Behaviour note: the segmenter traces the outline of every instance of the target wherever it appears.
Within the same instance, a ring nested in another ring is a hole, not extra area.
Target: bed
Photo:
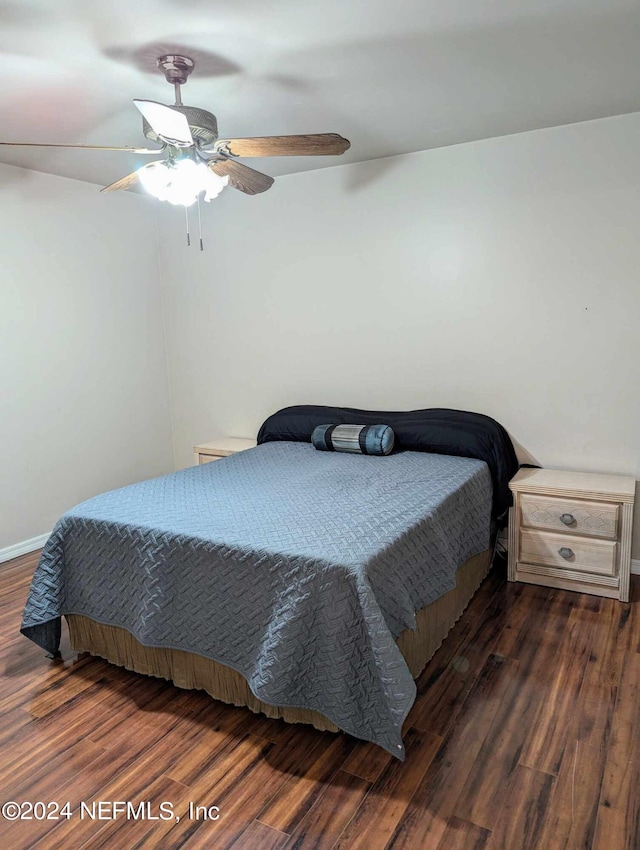
[[[417,693],[414,681],[474,593],[489,567],[493,529],[510,502],[507,484],[518,465],[505,430],[488,417],[457,411],[420,411],[399,414],[297,406],[280,411],[262,425],[257,447],[221,460],[106,493],[77,506],[62,517],[51,534],[34,575],[21,631],[53,655],[58,651],[62,615],[68,620],[73,649],[90,652],[142,673],[169,678],[179,686],[202,688],[217,698],[288,720],[345,732],[380,745],[399,758],[404,757],[401,729]],[[398,450],[386,457],[316,451],[308,440],[315,424],[383,421],[395,429]]]

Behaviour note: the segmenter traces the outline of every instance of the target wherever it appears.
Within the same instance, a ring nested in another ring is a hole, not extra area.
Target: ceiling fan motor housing
[[[211,113],[200,108],[182,105],[171,105],[171,108],[182,113],[186,116],[194,140],[203,146],[212,144],[218,139],[218,129],[216,117]],[[143,117],[143,132],[146,138],[155,142],[163,143],[163,140],[158,137],[147,121]]]

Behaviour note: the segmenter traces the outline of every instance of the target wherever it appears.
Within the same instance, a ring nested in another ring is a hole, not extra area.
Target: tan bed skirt
[[[169,680],[179,687],[187,689],[202,689],[216,699],[239,706],[246,706],[256,713],[262,713],[271,718],[281,718],[290,723],[308,723],[320,730],[339,731],[335,725],[320,713],[307,709],[275,706],[262,702],[252,692],[243,676],[225,665],[196,654],[179,650],[143,646],[128,632],[122,628],[101,624],[81,615],[67,615],[72,650],[80,652],[85,651],[103,658],[114,664],[144,674]],[[457,572],[457,587],[416,613],[417,626],[415,630],[406,629],[398,636],[397,643],[413,676],[417,678],[462,613],[488,571],[491,561],[491,550],[487,550],[467,560]]]

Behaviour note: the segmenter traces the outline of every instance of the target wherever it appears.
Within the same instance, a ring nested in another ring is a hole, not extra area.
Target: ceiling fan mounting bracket
[[[177,84],[182,85],[186,83],[189,76],[195,68],[195,62],[191,58],[177,54],[170,54],[159,57],[157,60],[158,67],[164,74],[167,81],[171,84]]]

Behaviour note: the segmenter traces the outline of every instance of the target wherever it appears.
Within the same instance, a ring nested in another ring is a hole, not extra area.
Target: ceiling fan
[[[102,189],[106,192],[128,189],[139,182],[157,198],[188,207],[204,194],[205,201],[215,197],[227,184],[245,194],[254,195],[268,190],[274,182],[273,178],[237,161],[238,157],[302,156],[313,155],[340,155],[350,148],[350,141],[335,133],[224,139],[219,139],[216,117],[208,111],[182,104],[181,89],[196,65],[191,58],[180,55],[165,55],[157,59],[158,67],[175,90],[175,104],[170,106],[147,100],[133,100],[143,117],[143,133],[149,141],[160,143],[161,147],[152,149],[129,146],[68,145],[63,144],[0,142],[3,146],[19,146],[124,151],[140,155],[163,155],[162,159],[151,162]]]

